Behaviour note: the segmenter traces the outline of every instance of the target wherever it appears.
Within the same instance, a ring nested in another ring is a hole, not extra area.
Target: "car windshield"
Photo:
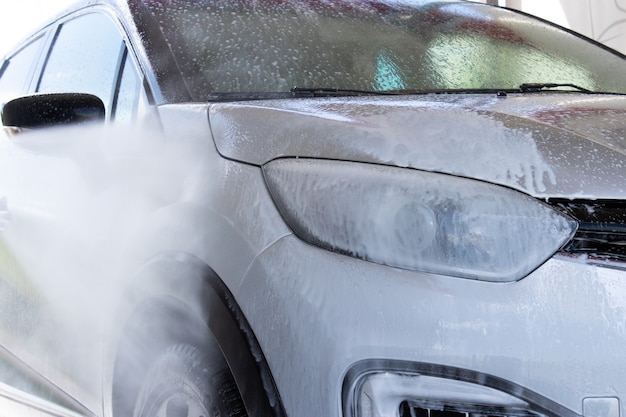
[[[392,91],[511,90],[528,83],[549,84],[566,84],[597,92],[626,93],[626,63],[623,57],[551,25],[512,11],[468,2],[383,0],[143,0],[166,41],[192,98],[201,101],[222,93],[244,98],[260,93],[289,93],[293,87],[384,92]]]

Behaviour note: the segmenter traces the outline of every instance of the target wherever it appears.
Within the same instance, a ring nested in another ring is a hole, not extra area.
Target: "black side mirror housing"
[[[55,93],[53,94],[37,94],[14,99],[3,105],[1,113],[2,124],[7,127],[12,127],[20,129],[34,129],[47,127],[98,121],[105,121],[105,107],[101,99],[91,94],[75,93]]]

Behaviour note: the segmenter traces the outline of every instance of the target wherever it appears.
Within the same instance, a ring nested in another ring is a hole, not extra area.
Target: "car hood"
[[[298,99],[210,105],[209,118],[216,145],[221,154],[228,158],[259,165],[279,157],[306,157],[358,161],[427,170],[478,179],[520,190],[532,196],[544,198],[626,199],[624,180],[626,173],[626,98],[617,96],[594,96],[570,93],[538,93],[534,94],[510,94],[504,97],[492,95],[448,95]]]

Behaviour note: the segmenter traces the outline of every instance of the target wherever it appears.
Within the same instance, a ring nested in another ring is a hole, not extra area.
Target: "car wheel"
[[[177,344],[166,349],[158,358],[148,372],[140,389],[135,406],[133,417],[242,417],[247,415],[234,380],[220,351],[204,349],[202,351],[191,345],[185,344]]]

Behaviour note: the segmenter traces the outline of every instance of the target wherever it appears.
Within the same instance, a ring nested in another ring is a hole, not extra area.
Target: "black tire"
[[[134,417],[243,417],[247,416],[238,389],[220,351],[200,350],[189,344],[177,344],[166,349],[150,368],[139,391],[133,414]]]

